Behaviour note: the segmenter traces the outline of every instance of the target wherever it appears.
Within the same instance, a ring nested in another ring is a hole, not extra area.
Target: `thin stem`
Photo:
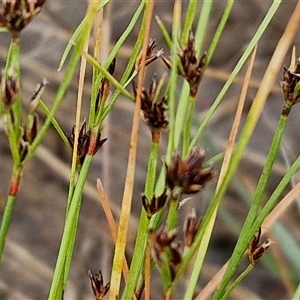
[[[56,94],[52,107],[48,116],[41,128],[39,130],[36,137],[33,142],[28,149],[28,152],[24,161],[25,162],[29,160],[33,155],[41,142],[47,131],[55,114],[57,111],[62,101],[73,76],[82,53],[86,38],[88,37],[93,22],[94,14],[96,13],[97,7],[96,7],[98,2],[91,1],[87,13],[82,31],[82,34],[78,38],[78,40],[74,47],[74,50],[70,59],[70,61],[63,79]]]
[[[170,204],[170,208],[169,209],[167,221],[168,227],[168,229],[173,229],[177,227],[178,223],[178,201],[171,200]]]
[[[119,224],[117,239],[113,262],[113,268],[111,278],[111,287],[109,295],[109,300],[114,300],[118,297],[119,293],[122,265],[123,267],[123,257],[125,249],[127,237],[128,225],[131,209],[133,188],[136,159],[139,124],[141,101],[141,94],[145,76],[145,70],[146,52],[149,42],[150,27],[154,5],[154,0],[146,3],[145,14],[145,34],[143,42],[141,61],[141,67],[138,79],[137,91],[131,136],[130,141],[130,146],[128,163],[122,202],[122,206]]]
[[[207,54],[207,65],[208,65],[211,59],[220,40],[224,29],[230,14],[235,0],[228,0],[217,29],[214,36]]]
[[[260,25],[240,59],[230,75],[228,79],[221,90],[213,104],[208,111],[206,116],[201,124],[198,129],[191,142],[190,147],[190,151],[194,147],[202,135],[209,121],[220,104],[227,91],[231,85],[237,75],[247,60],[256,45],[271,21],[279,6],[282,1],[274,1],[271,7]],[[214,51],[210,50],[209,53]]]
[[[196,52],[197,50],[197,54],[198,60],[200,56],[201,57],[202,50],[204,42],[204,40],[206,37],[205,33],[208,32],[207,28],[209,24],[210,16],[210,14],[212,7],[214,1],[203,1],[201,9],[201,13],[199,19],[195,36],[195,39],[197,47]],[[185,41],[187,40],[188,36],[185,36]],[[222,16],[223,19],[224,17],[225,11]],[[225,26],[226,22],[224,22]],[[216,33],[215,36],[216,38]]]
[[[12,216],[17,193],[18,193],[22,176],[23,168],[23,164],[21,164],[21,156],[19,146],[21,136],[22,122],[22,108],[21,95],[22,93],[20,75],[20,53],[19,36],[12,38],[8,52],[5,68],[2,80],[5,81],[7,78],[12,77],[16,80],[16,84],[18,91],[15,101],[12,105],[11,110],[5,114],[8,130],[8,139],[12,156],[13,166],[9,190],[4,211],[2,218],[0,232],[0,263],[3,253],[6,239]]]
[[[240,142],[237,147],[236,152],[238,155],[233,157],[231,168],[237,163],[236,158],[237,156],[241,156],[240,152],[246,145],[249,138],[249,133],[253,131],[258,118],[257,112],[260,113],[265,102],[268,94],[275,80],[275,76],[278,72],[284,58],[292,42],[300,21],[300,4],[299,2],[278,44],[261,84],[249,113],[245,127],[242,133],[245,139],[240,140]],[[246,247],[240,239],[235,247],[235,253],[230,261],[218,291],[214,294],[214,299],[219,299],[227,285],[237,268],[236,261],[239,261],[244,251],[241,251]],[[244,227],[244,231],[248,233],[250,231],[254,233],[257,227],[254,230],[254,224],[257,224],[257,217],[250,230]],[[272,7],[276,8],[279,4],[278,2],[274,2]]]
[[[167,153],[165,159],[167,164],[171,158],[172,154],[179,142],[179,137],[178,135],[180,131],[175,128],[176,119],[175,118],[176,106],[177,76],[178,78],[177,71],[177,63],[172,63],[171,69],[169,83],[168,113],[169,117],[169,136]],[[178,40],[180,24],[181,10],[181,3],[179,0],[175,0],[173,12],[172,40],[171,57],[171,61],[176,62],[178,58],[177,55]]]
[[[184,158],[188,155],[189,151],[189,148],[191,133],[192,120],[195,108],[196,98],[191,96],[189,96],[188,101],[188,105],[185,122],[183,128],[184,126],[183,133],[183,146],[182,157]]]
[[[275,134],[272,141],[268,155],[257,186],[253,202],[248,213],[249,217],[249,221],[247,217],[244,227],[248,226],[252,224],[255,219],[260,205],[263,197],[268,180],[270,178],[272,169],[278,153],[282,138],[288,119],[288,115],[282,114],[278,123]],[[283,109],[284,111],[288,105],[289,108],[291,108],[292,104],[287,102]]]
[[[63,234],[55,268],[50,290],[48,300],[57,299],[61,299],[63,294],[65,283],[63,279],[67,277],[69,270],[70,263],[73,252],[74,242],[75,240],[74,235],[74,231],[76,231],[78,220],[82,196],[82,193],[92,159],[93,156],[87,155],[83,163],[76,186],[74,191],[73,198],[70,205],[69,212],[66,217],[66,220]],[[72,247],[69,246],[72,244]]]
[[[236,286],[238,286],[245,277],[251,272],[254,267],[252,264],[249,264],[247,268],[241,273],[231,285],[222,297],[221,299],[227,299],[230,294]]]
[[[137,282],[142,270],[144,259],[146,246],[148,241],[148,232],[149,220],[146,213],[144,209],[143,209],[140,216],[140,220],[138,229],[136,241],[129,273],[128,282],[125,288],[123,299],[130,299],[134,293],[136,289]],[[152,198],[155,182],[157,162],[158,158],[159,150],[159,143],[153,142],[151,146],[151,150],[149,159],[148,164],[147,174],[145,182],[145,195],[148,199]]]
[[[14,119],[13,124],[14,122],[14,127],[15,135],[18,142],[21,135],[22,121],[22,97],[21,78],[20,55],[20,37],[16,37],[12,38],[8,53],[5,69],[5,79],[9,76],[14,76],[16,79],[17,83],[16,83],[19,88],[18,94],[14,103],[12,106],[12,111]]]
[[[185,21],[183,25],[183,28],[181,37],[180,42],[181,44],[185,44],[187,42],[190,30],[191,30],[197,9],[198,1],[189,1],[189,6],[188,4],[187,12],[185,17]],[[208,2],[212,3],[214,1],[208,1]],[[201,8],[201,15],[203,11]],[[207,1],[204,2],[204,3],[204,6],[206,2],[207,4]],[[205,32],[204,30],[203,32]]]
[[[83,189],[92,159],[92,155],[87,155],[81,168],[76,186],[73,184],[70,186],[68,200],[65,226],[54,273],[49,295],[49,299],[61,299],[67,280],[73,252],[78,222]],[[65,76],[65,81],[63,81],[58,91],[52,108],[49,115],[41,129],[42,133],[36,137],[37,142],[32,147],[32,151],[37,147],[50,124],[55,113],[58,108],[74,72],[85,44],[90,32],[97,9],[98,2],[91,1],[89,4],[88,9],[82,31],[83,35],[79,38],[78,43],[75,47],[72,57]],[[98,126],[95,130],[99,130]]]
[[[51,119],[51,123],[52,125],[55,129],[58,134],[66,146],[70,149],[71,149],[70,143],[69,142],[66,136],[66,135],[62,129],[60,125],[57,121],[56,118],[52,117]],[[48,117],[50,113],[50,111],[46,105],[42,100],[40,100],[39,105],[39,106],[46,116]]]
[[[22,168],[19,166],[14,166],[10,184],[9,195],[8,195],[2,219],[0,231],[0,261],[1,263],[3,251],[5,246],[6,237],[8,232],[12,216],[17,193],[18,193],[20,187],[20,183],[22,175]]]
[[[282,61],[291,41],[290,39],[285,39],[284,52],[278,50],[271,60],[269,68],[273,68],[271,72],[266,71],[265,77],[262,82],[261,86],[254,100],[247,119],[239,142],[232,156],[228,169],[221,186],[211,203],[204,217],[199,231],[196,236],[194,243],[186,254],[185,261],[190,261],[195,252],[198,248],[199,243],[203,237],[206,229],[211,220],[214,216],[216,209],[224,195],[243,155],[245,148],[251,136],[260,115],[263,106],[267,98],[267,96],[275,80],[275,74],[277,74]],[[177,284],[179,279],[186,269],[189,264],[182,262],[170,287],[170,292],[174,289]],[[279,2],[274,2],[263,22],[265,27],[269,23],[276,11],[279,5]],[[263,33],[259,29],[260,35]],[[193,142],[192,142],[190,147],[192,147]]]

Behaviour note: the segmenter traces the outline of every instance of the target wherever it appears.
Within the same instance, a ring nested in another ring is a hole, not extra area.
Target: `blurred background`
[[[51,128],[36,154],[26,167],[20,192],[18,196],[0,270],[0,299],[43,299],[47,297],[62,233],[68,187],[71,153],[60,139],[55,130]],[[101,269],[106,284],[110,277],[113,249],[113,244],[96,189],[96,179],[101,178],[117,221],[123,189],[134,103],[120,97],[106,122],[102,137],[107,137],[108,141],[95,157],[83,197],[82,209],[69,283],[65,295],[65,299],[93,299],[93,294],[88,282],[87,269],[94,273]],[[199,291],[229,258],[245,216],[278,121],[283,103],[280,85],[281,76],[276,81],[256,131],[234,181],[222,203],[204,269],[199,282]],[[43,10],[21,34],[23,102],[26,106],[37,84],[44,78],[49,81],[43,99],[50,107],[64,71],[57,72],[59,62],[64,49],[73,32],[85,15],[87,1],[63,1],[47,0]],[[300,277],[299,254],[300,231],[299,226],[299,207],[296,202],[278,223],[279,229],[274,228],[266,233],[276,242],[275,247],[234,292],[230,299],[289,299]],[[198,126],[255,32],[273,1],[236,1],[218,48],[201,84],[194,126]],[[253,76],[247,98],[246,110],[249,108],[270,58],[297,2],[285,0],[259,43]],[[206,148],[210,158],[225,148],[241,88],[244,69],[227,94],[223,102],[213,118],[203,139],[199,144]],[[139,2],[140,1],[111,1],[104,14],[103,41],[105,48],[102,60],[127,26]],[[299,120],[300,106],[296,105],[292,111],[281,149],[266,197],[273,191],[279,180],[299,153],[300,143]],[[151,138],[145,124],[141,123],[133,207],[127,254],[131,256],[141,203]],[[2,217],[11,171],[11,158],[7,140],[1,124],[0,139],[0,211]],[[64,131],[70,134],[75,118],[77,81],[75,77],[56,116]],[[204,192],[196,195],[183,209],[188,213],[194,206],[199,216],[204,214],[215,186],[214,181]],[[120,77],[131,53],[132,45],[137,36],[139,28],[137,26],[117,56],[116,79]],[[171,28],[173,1],[156,0],[155,12],[169,28]],[[219,21],[226,1],[217,1],[214,6],[206,42],[207,48]],[[0,33],[0,63],[3,70],[10,38],[8,34]],[[165,55],[169,53],[154,19],[151,37],[157,41],[158,49],[165,48]],[[84,92],[83,118],[87,116],[91,86],[87,76]],[[149,78],[154,71],[160,75],[167,70],[161,61],[156,61],[146,74]],[[159,275],[152,281],[158,288],[153,291],[152,299],[161,299]],[[300,42],[298,34],[294,43],[299,50]],[[284,62],[288,66],[290,62],[290,53]],[[275,251],[280,259],[274,262]],[[167,145],[162,137],[162,149]],[[291,187],[299,180],[295,177]],[[183,8],[189,3],[184,0]],[[177,300],[182,297],[179,291]],[[45,118],[41,112],[40,119]]]

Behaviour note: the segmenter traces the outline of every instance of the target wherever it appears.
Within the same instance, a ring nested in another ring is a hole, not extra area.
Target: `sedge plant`
[[[10,187],[1,221],[0,240],[0,259],[2,255],[22,177],[27,162],[32,158],[52,124],[67,147],[72,150],[68,195],[66,201],[65,221],[48,297],[50,299],[62,299],[67,286],[77,234],[84,189],[93,159],[100,148],[105,147],[106,138],[101,135],[107,118],[121,97],[133,103],[134,107],[127,168],[119,216],[114,219],[107,194],[101,180],[97,178],[97,188],[115,246],[111,267],[111,277],[105,284],[101,271],[94,274],[89,269],[88,277],[96,299],[136,299],[150,299],[156,288],[151,280],[155,271],[159,273],[163,299],[175,299],[179,295],[185,299],[202,299],[197,289],[199,280],[207,257],[216,219],[229,187],[234,184],[234,176],[256,127],[269,94],[286,56],[291,49],[300,20],[300,5],[295,5],[294,11],[268,66],[249,111],[244,111],[244,104],[254,65],[257,46],[282,2],[274,1],[208,111],[195,127],[195,121],[198,111],[199,91],[205,88],[204,79],[236,1],[228,0],[218,25],[212,37],[205,36],[210,23],[214,1],[189,1],[185,12],[181,0],[174,0],[172,16],[172,26],[168,29],[158,14],[154,19],[155,1],[141,0],[123,32],[110,51],[105,61],[100,63],[102,18],[110,1],[89,1],[85,16],[71,37],[62,56],[59,69],[64,71],[64,75],[53,100],[52,106],[48,107],[42,99],[47,80],[43,79],[34,92],[27,109],[22,106],[22,67],[20,61],[20,37],[22,30],[41,9],[45,1],[3,1],[0,16],[0,26],[10,33],[11,41],[1,79],[1,114],[12,158],[12,171]],[[300,157],[296,159],[267,200],[263,200],[281,144],[290,112],[300,99],[300,61],[294,48],[290,66],[284,68],[282,87],[284,104],[273,139],[244,222],[239,228],[237,242],[228,263],[221,269],[210,285],[214,287],[208,297],[215,299],[227,299],[232,292],[263,258],[269,247],[276,247],[271,239],[262,238],[264,225],[278,209],[277,204],[300,166]],[[240,98],[227,145],[218,155],[212,158],[203,143],[205,132],[231,85],[246,65],[248,65]],[[149,154],[143,194],[139,200],[134,199],[135,170],[138,163],[137,158],[140,118],[146,124],[149,131]],[[65,134],[56,118],[56,114],[72,80],[77,76],[75,70],[79,70],[78,93],[74,126],[69,134]],[[118,55],[134,28],[138,28],[138,33],[129,58],[119,80],[114,75],[118,62]],[[197,207],[192,208],[185,216],[183,208],[188,201],[187,197],[199,197],[208,185],[214,186],[214,193],[210,196],[208,208],[199,215]],[[135,244],[130,246],[127,237],[132,210],[133,201],[137,202],[140,208]],[[88,67],[92,69],[90,97],[88,115],[82,116],[82,96]],[[155,22],[158,26],[160,35],[164,38],[166,46],[163,50],[151,36],[151,30]],[[160,63],[166,71],[161,74],[152,73],[151,65]],[[39,125],[37,110],[45,115],[45,121]],[[133,254],[129,260],[125,254],[129,247],[133,247]],[[239,269],[245,259],[249,262],[244,270]],[[98,23],[95,36],[92,29]],[[241,117],[243,113],[247,115],[244,122]],[[295,298],[299,293],[299,286],[295,291]],[[185,292],[180,291],[183,281]],[[186,279],[189,267],[191,271]],[[180,227],[183,233],[180,237]]]

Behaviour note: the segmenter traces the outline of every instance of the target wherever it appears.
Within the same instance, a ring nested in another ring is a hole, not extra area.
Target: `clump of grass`
[[[274,1],[262,22],[198,128],[193,128],[193,121],[196,114],[199,89],[206,89],[202,80],[213,56],[235,1],[228,1],[218,27],[206,52],[202,50],[208,24],[213,1],[206,1],[201,5],[196,1],[190,1],[185,14],[182,18],[182,2],[174,1],[172,29],[170,33],[158,16],[157,22],[168,48],[156,51],[156,42],[150,38],[155,1],[141,1],[127,27],[115,45],[104,63],[99,63],[99,41],[102,24],[98,25],[93,56],[88,48],[91,29],[97,16],[109,1],[90,1],[85,17],[74,33],[62,57],[60,68],[65,68],[65,74],[55,96],[52,107],[48,108],[41,99],[46,85],[46,79],[38,86],[32,97],[25,123],[22,119],[22,97],[19,35],[45,2],[5,1],[0,12],[0,24],[11,33],[11,44],[1,82],[1,116],[4,120],[13,161],[11,184],[2,221],[0,235],[0,258],[3,251],[16,197],[25,165],[34,154],[52,123],[65,143],[73,152],[64,228],[48,299],[61,299],[66,288],[76,237],[83,191],[93,158],[109,136],[102,138],[102,132],[106,119],[121,94],[135,103],[124,192],[119,221],[114,220],[101,180],[97,179],[97,187],[115,246],[109,283],[104,283],[101,271],[94,275],[89,270],[88,275],[96,299],[101,299],[108,293],[110,299],[140,299],[144,293],[146,299],[150,299],[153,287],[151,283],[152,272],[156,267],[161,277],[163,299],[176,298],[179,286],[188,268],[193,270],[182,294],[185,299],[208,297],[215,299],[225,299],[250,271],[256,266],[272,243],[270,239],[260,241],[264,226],[271,224],[270,218],[289,197],[277,204],[292,177],[300,168],[300,158],[297,158],[266,202],[262,202],[291,109],[299,100],[300,83],[299,70],[300,61],[294,51],[290,68],[285,68],[282,84],[284,104],[275,134],[250,207],[229,261],[200,293],[196,294],[197,286],[206,256],[221,202],[224,198],[238,168],[285,57],[291,47],[299,21],[300,5],[297,5],[276,48],[244,123],[241,117],[255,59],[256,46],[280,5],[280,1]],[[231,84],[248,61],[248,67],[228,142],[220,155],[211,158],[201,139],[211,119],[218,108]],[[140,121],[141,114],[150,132],[148,165],[143,194],[140,201],[141,212],[131,263],[126,262],[125,250],[128,245],[127,236],[132,204]],[[70,135],[65,135],[55,117],[79,63],[80,69],[75,124]],[[201,217],[197,215],[195,207],[185,216],[181,208],[188,202],[187,195],[197,195],[213,182],[217,182],[208,207]],[[139,34],[132,49],[132,54],[119,81],[114,77],[118,53],[140,18]],[[93,68],[90,108],[87,116],[82,116],[82,96],[87,63]],[[147,66],[159,60],[166,65],[167,75],[148,74],[151,69]],[[43,124],[39,127],[36,112],[40,108],[47,116]],[[239,271],[245,253],[248,253],[248,264],[244,270]],[[163,158],[163,165],[159,164],[163,144],[167,145]],[[222,164],[219,170],[211,162],[221,160]],[[145,82],[146,74],[152,78],[149,84]],[[179,233],[179,227],[183,232],[183,242]],[[201,6],[201,12],[199,18],[196,12]],[[125,285],[122,290],[122,272]],[[168,133],[162,137],[163,130]],[[132,83],[133,91],[128,88]]]

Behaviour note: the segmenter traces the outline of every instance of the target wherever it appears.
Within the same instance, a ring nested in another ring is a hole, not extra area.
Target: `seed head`
[[[197,217],[195,209],[193,208],[191,213],[187,216],[185,220],[183,229],[184,233],[185,241],[185,245],[186,247],[190,247],[193,243],[195,237],[199,228],[201,221],[201,219]]]
[[[254,266],[259,262],[260,258],[264,255],[266,250],[274,243],[273,241],[269,239],[264,242],[265,243],[260,244],[261,230],[261,228],[259,228],[258,233],[255,235],[248,248],[248,254],[251,264]]]
[[[281,83],[282,88],[285,102],[289,102],[293,104],[299,103],[300,99],[300,57],[296,59],[296,52],[294,47],[293,49],[291,63],[289,68],[285,67],[284,66],[283,79],[284,79]]]
[[[153,52],[157,45],[156,41],[150,39],[150,41],[146,51],[146,55],[145,66],[146,66],[158,59],[162,54],[163,52],[163,50],[161,49],[154,54]],[[143,53],[143,51],[141,51],[137,58],[135,65],[135,69],[137,73],[140,70],[141,66],[141,61]]]
[[[3,107],[5,111],[8,111],[16,100],[18,96],[19,90],[19,86],[18,81],[16,77],[12,75],[10,75],[5,78],[5,75],[3,71],[2,73],[1,84],[1,88],[0,92],[1,102],[3,103]]]
[[[173,278],[174,278],[177,272],[177,270],[182,260],[182,246],[180,242],[176,241],[175,241],[170,244],[170,266],[171,264]]]
[[[149,233],[151,253],[154,260],[159,266],[162,262],[161,256],[163,252],[164,252],[166,247],[170,247],[175,238],[177,233],[177,229],[168,230],[166,225],[164,223],[158,230],[150,229]]]
[[[2,3],[0,11],[0,26],[5,27],[11,32],[12,36],[18,36],[20,31],[29,24],[34,17],[40,12],[46,0],[2,0]]]
[[[195,97],[197,93],[203,74],[206,62],[206,53],[198,60],[196,56],[195,44],[195,40],[191,31],[190,33],[186,47],[181,48],[179,55],[184,72],[184,76],[188,82],[190,86],[190,92],[191,96]]]
[[[183,160],[177,151],[173,156],[170,165],[166,166],[167,170],[166,175],[166,183],[172,191],[176,186],[181,188],[182,193],[189,194],[193,194],[198,192],[203,189],[207,182],[208,182],[213,178],[214,174],[214,168],[212,167],[203,168],[203,164],[205,159],[206,153],[202,148],[196,147],[198,148],[193,149],[187,158]]]
[[[95,296],[95,300],[100,300],[106,295],[110,288],[110,284],[109,282],[104,286],[103,282],[103,278],[101,270],[93,275],[91,271],[89,270],[88,269],[88,274],[89,280]]]
[[[205,52],[198,61],[196,54],[195,44],[195,40],[191,31],[186,46],[180,47],[179,52],[179,56],[181,64],[177,69],[178,74],[182,75],[186,79],[189,84],[190,88],[190,94],[193,98],[196,96],[199,86],[203,76],[204,71],[206,64],[207,56]],[[163,61],[170,70],[172,63],[165,57],[161,56]]]
[[[152,132],[157,130],[166,129],[168,126],[168,121],[166,115],[167,106],[165,96],[157,100],[155,99],[156,95],[157,87],[156,74],[152,78],[149,88],[149,91],[146,91],[143,87],[141,98],[141,109],[145,123],[146,123]],[[137,94],[137,89],[134,85],[134,91],[135,97]]]
[[[29,102],[29,113],[31,113],[35,112],[38,107],[42,96],[45,90],[45,88],[48,83],[48,82],[44,77],[42,81],[42,82],[38,84],[37,85],[35,91],[34,91],[32,96]]]
[[[110,87],[110,82],[107,78],[103,78],[101,82],[97,97],[95,105],[96,112],[96,114],[100,106],[100,103],[105,103],[109,95]],[[116,58],[114,58],[108,68],[108,72],[112,75],[114,74],[116,63]]]
[[[144,194],[142,197],[142,203],[145,210],[149,219],[156,213],[161,210],[164,206],[166,202],[167,198],[166,189],[165,189],[162,195],[155,197],[157,196],[153,196],[152,199],[148,199]]]
[[[83,162],[86,155],[86,154],[95,155],[97,152],[107,139],[106,138],[101,140],[101,135],[99,132],[95,137],[91,138],[91,130],[87,130],[86,125],[86,121],[84,120],[81,126],[81,127],[78,138],[77,159],[77,164],[82,165]],[[72,134],[69,136],[67,136],[69,142],[72,148],[74,147],[75,131],[75,124],[72,129]]]
[[[38,130],[38,123],[39,119],[37,114],[35,112],[32,116],[28,117],[28,119],[26,125],[24,139],[26,141],[30,144],[32,143],[37,134]]]
[[[176,229],[168,230],[166,224],[163,224],[159,229],[155,231],[152,229],[150,229],[150,236],[152,237],[151,239],[154,243],[156,248],[160,249],[161,250],[165,247],[170,245],[174,240],[176,236],[178,230]]]

